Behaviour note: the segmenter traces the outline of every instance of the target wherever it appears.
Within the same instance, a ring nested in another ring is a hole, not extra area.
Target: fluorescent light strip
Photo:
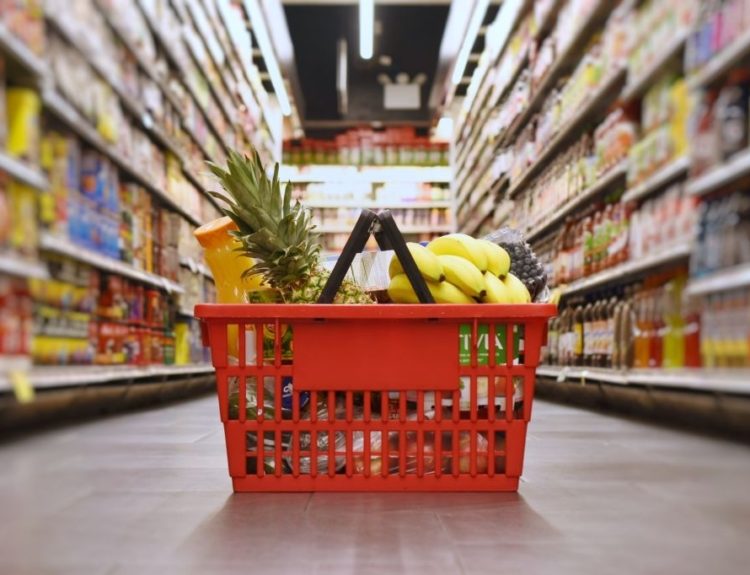
[[[337,88],[339,99],[339,113],[345,116],[348,112],[348,65],[347,58],[348,48],[346,39],[341,38],[338,42],[337,75]]]
[[[368,60],[373,57],[374,31],[374,0],[360,0],[359,5],[359,35],[360,55],[363,59]]]
[[[256,0],[245,0],[244,5],[249,14],[253,32],[256,38],[268,70],[269,75],[283,115],[287,116],[291,115],[291,105],[278,64],[276,57],[271,44],[263,14]]]
[[[452,81],[454,85],[458,85],[461,81],[474,43],[489,5],[490,0],[477,0],[477,2],[462,45],[456,61],[452,76]]]

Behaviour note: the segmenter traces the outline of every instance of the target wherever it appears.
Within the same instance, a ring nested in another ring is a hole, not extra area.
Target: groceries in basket
[[[437,469],[444,474],[473,472],[482,474],[488,472],[489,444],[484,432],[461,431],[456,433],[448,432],[437,433],[437,441],[434,432],[424,432],[420,443],[419,433],[411,431],[400,432],[370,431],[369,436],[369,448],[365,449],[365,432],[353,432],[353,473],[375,475],[384,473],[383,461],[387,461],[386,470],[388,474],[418,475],[434,475]],[[384,447],[382,437],[387,434],[388,438]],[[504,460],[501,467],[496,467],[496,471],[501,472],[504,467]],[[504,439],[500,442],[504,448]]]
[[[212,193],[222,201],[225,217],[199,228],[195,234],[206,251],[207,261],[216,279],[219,302],[228,303],[318,303],[332,274],[323,264],[319,238],[309,212],[298,200],[292,201],[292,191],[289,182],[282,193],[278,163],[270,179],[257,152],[247,155],[231,152],[225,167],[209,165],[225,193]],[[455,233],[438,237],[424,246],[411,242],[400,256],[413,261],[435,303],[466,304],[478,303],[517,304],[538,301],[546,286],[546,277],[531,249],[518,234],[507,230],[501,230],[484,239],[477,239],[465,234]],[[419,303],[418,290],[405,272],[405,266],[393,252],[386,250],[369,258],[362,253],[338,286],[333,303],[373,304],[378,291],[387,293],[387,300],[396,303]]]

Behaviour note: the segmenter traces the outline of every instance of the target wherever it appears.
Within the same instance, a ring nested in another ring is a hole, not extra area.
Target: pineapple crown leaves
[[[275,165],[273,176],[269,179],[256,150],[248,156],[230,150],[225,168],[209,162],[209,168],[221,184],[226,194],[211,192],[213,196],[225,203],[221,210],[237,225],[238,230],[231,233],[241,242],[240,252],[252,258],[256,262],[243,276],[261,275],[269,285],[283,292],[303,285],[317,267],[320,248],[311,220],[311,215],[298,201],[292,202],[292,186],[288,182],[282,196],[279,178],[279,164]]]

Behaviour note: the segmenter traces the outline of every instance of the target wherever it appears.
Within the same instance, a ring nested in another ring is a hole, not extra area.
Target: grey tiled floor
[[[42,434],[0,446],[0,573],[17,575],[53,573],[100,574],[359,573],[462,573],[689,574],[746,573],[750,562],[750,450],[745,447],[537,401],[528,441],[524,481],[518,494],[231,494],[215,398],[206,398],[155,410],[125,415]]]

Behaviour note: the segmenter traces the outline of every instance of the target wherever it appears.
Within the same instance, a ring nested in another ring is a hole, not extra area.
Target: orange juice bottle
[[[242,244],[229,233],[238,228],[229,217],[222,217],[206,224],[195,230],[194,235],[204,249],[205,259],[213,275],[216,289],[218,303],[247,303],[247,293],[264,289],[260,276],[242,278],[243,273],[253,265],[253,260],[236,251]],[[229,325],[228,340],[229,354],[236,358],[238,354],[238,341],[237,326]],[[248,352],[246,357],[248,362],[255,355],[254,336],[246,338]],[[253,332],[252,326],[247,327],[248,336]]]

